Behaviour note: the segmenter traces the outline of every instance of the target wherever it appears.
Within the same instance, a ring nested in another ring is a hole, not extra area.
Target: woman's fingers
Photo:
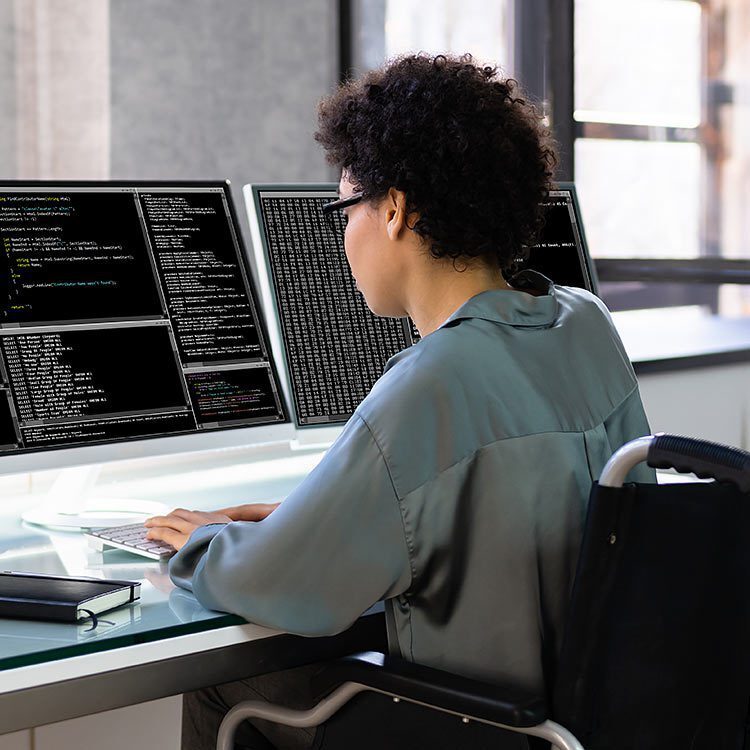
[[[183,533],[167,527],[154,527],[149,529],[146,538],[152,540],[165,542],[178,550],[182,548],[189,537],[189,533]]]
[[[174,511],[165,516],[157,516],[150,518],[145,521],[144,525],[149,528],[159,527],[172,529],[184,533],[188,533],[199,524],[192,523]]]
[[[213,523],[226,523],[232,521],[227,515],[220,513],[208,513],[178,508],[163,516],[156,516],[148,519],[143,523],[149,530],[146,535],[146,539],[164,541],[179,550],[187,541],[193,531],[201,526]]]
[[[212,512],[192,511],[178,507],[165,516],[157,516],[150,518],[145,521],[144,525],[148,527],[157,526],[166,526],[180,530],[185,529],[185,524],[189,524],[193,526],[199,526],[214,523],[227,523],[233,519],[221,512]]]

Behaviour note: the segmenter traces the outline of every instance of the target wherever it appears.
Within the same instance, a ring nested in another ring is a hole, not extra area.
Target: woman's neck
[[[447,318],[472,297],[489,290],[507,290],[511,289],[498,269],[491,268],[485,265],[462,266],[457,262],[455,268],[452,261],[435,261],[431,258],[432,264],[427,273],[422,268],[422,273],[414,274],[407,300],[407,311],[423,338],[427,336],[444,323]]]

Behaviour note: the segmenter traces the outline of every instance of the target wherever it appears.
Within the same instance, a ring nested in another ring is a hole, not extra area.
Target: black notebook
[[[0,617],[75,622],[136,600],[140,597],[140,583],[128,581],[99,579],[95,578],[58,576],[19,572],[1,572],[0,577]]]

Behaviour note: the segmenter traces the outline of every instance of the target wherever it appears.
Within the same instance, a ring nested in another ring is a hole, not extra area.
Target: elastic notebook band
[[[95,613],[90,610],[86,609],[81,609],[80,611],[87,613],[92,620],[92,626],[83,632],[89,632],[97,628],[98,624],[98,619]]]

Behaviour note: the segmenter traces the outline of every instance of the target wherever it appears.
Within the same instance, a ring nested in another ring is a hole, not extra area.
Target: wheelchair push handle
[[[628,443],[613,454],[602,472],[599,482],[602,486],[618,487],[622,485],[628,472],[644,459],[652,468],[672,468],[681,473],[693,473],[700,478],[710,478],[734,483],[742,492],[750,492],[750,453],[740,449],[704,440],[669,434],[660,433],[656,435],[639,438]]]
[[[654,438],[648,453],[648,465],[654,468],[673,468],[681,473],[693,473],[700,478],[713,478],[720,481],[728,481],[733,483],[743,492],[750,492],[750,453],[740,449],[708,441],[681,436],[665,434],[659,434]]]

